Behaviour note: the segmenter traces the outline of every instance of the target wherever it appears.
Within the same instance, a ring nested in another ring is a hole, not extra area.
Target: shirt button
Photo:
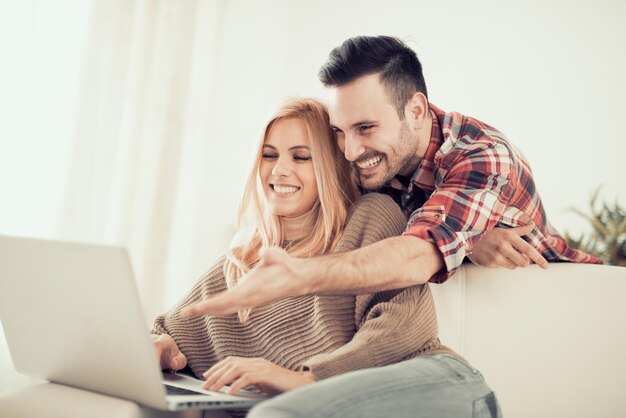
[[[441,215],[439,214],[435,214],[435,216],[434,216],[436,219],[440,219],[441,217]]]

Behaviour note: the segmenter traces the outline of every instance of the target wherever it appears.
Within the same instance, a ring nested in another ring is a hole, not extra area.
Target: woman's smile
[[[270,184],[270,186],[275,193],[276,194],[282,197],[283,196],[288,197],[292,195],[300,190],[300,187],[289,185],[274,184]]]

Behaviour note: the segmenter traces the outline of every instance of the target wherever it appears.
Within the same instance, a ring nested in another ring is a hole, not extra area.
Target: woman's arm
[[[380,292],[372,295],[362,295],[357,297],[356,317],[358,330],[351,341],[347,344],[330,353],[324,353],[313,357],[304,363],[303,370],[312,372],[317,380],[359,369],[374,367],[395,363],[415,356],[420,352],[440,346],[435,308],[428,283],[400,290]]]
[[[357,369],[372,367],[393,363],[413,356],[431,344],[438,344],[436,316],[431,294],[427,285],[416,285],[408,288],[357,296],[356,302],[355,321],[357,332],[349,343],[330,353],[324,353],[313,357],[304,363],[303,370],[311,371],[317,379],[323,378]],[[349,251],[402,233],[406,226],[406,219],[401,211],[389,197],[376,194],[370,194],[362,197],[357,203],[338,248],[339,251]]]

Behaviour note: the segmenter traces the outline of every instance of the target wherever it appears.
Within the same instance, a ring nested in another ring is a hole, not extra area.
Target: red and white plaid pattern
[[[549,261],[565,261],[602,264],[602,260],[569,247],[562,236],[549,224],[532,176],[530,167],[524,156],[506,138],[502,133],[480,121],[457,113],[446,113],[431,104],[431,113],[433,117],[432,134],[426,153],[413,180],[414,185],[431,194],[423,206],[412,212],[404,235],[413,235],[435,244],[443,256],[445,268],[429,280],[440,284],[453,275],[484,233],[496,227],[516,227],[525,225],[532,219],[536,226],[532,232],[524,237],[531,244]]]

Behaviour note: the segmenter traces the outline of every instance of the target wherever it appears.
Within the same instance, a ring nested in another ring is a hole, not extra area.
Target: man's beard
[[[400,154],[404,154],[402,159],[394,161],[392,166],[387,154],[379,153],[383,158],[379,164],[387,164],[387,170],[382,178],[374,184],[364,185],[360,172],[355,162],[352,163],[352,168],[359,185],[365,190],[370,191],[374,191],[383,187],[399,174],[405,174],[411,166],[417,156],[417,143],[412,147],[408,146],[417,138],[413,138],[411,132],[406,124],[402,124],[400,132],[400,137],[397,143],[402,145]]]
[[[388,170],[382,179],[373,184],[364,184],[364,180],[355,162],[351,164],[354,171],[355,176],[357,179],[359,186],[365,190],[369,191],[373,191],[377,190],[381,188],[395,177],[395,174]],[[386,154],[380,154],[383,158],[379,164],[387,164],[388,160]],[[367,182],[367,178],[365,181]]]

